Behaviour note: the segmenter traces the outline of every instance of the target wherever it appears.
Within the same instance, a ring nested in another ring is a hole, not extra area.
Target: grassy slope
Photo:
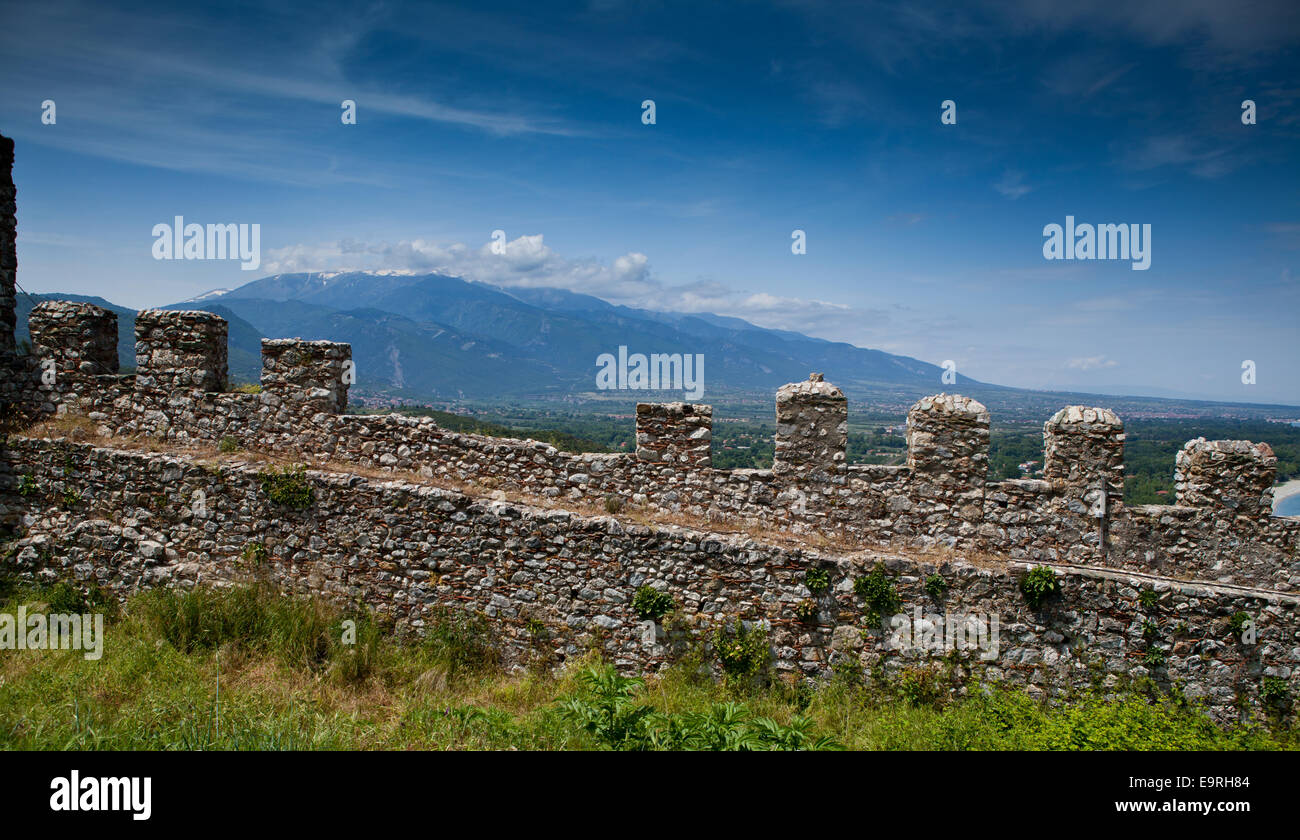
[[[339,644],[346,614],[322,604],[247,588],[220,593],[156,591],[134,596],[120,615],[109,617],[103,659],[87,662],[78,651],[0,651],[0,747],[11,749],[589,749],[654,746],[705,747],[843,746],[854,749],[1254,749],[1297,747],[1295,733],[1273,725],[1219,730],[1193,707],[1134,694],[1117,703],[1084,694],[1068,705],[1047,710],[1020,692],[1002,691],[944,703],[929,684],[908,679],[872,687],[844,678],[822,685],[774,681],[762,687],[728,688],[681,662],[645,684],[621,679],[591,656],[556,678],[543,667],[507,675],[497,667],[489,623],[477,619],[436,617],[423,641],[404,643],[358,612],[357,645]],[[65,612],[89,608],[67,586],[55,591],[9,590],[0,612],[14,613],[19,602]],[[220,666],[220,715],[214,700]]]

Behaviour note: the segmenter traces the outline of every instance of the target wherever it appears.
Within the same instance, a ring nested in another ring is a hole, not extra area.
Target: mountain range
[[[854,401],[874,402],[894,412],[919,397],[946,389],[976,396],[995,410],[1011,411],[1032,418],[1070,402],[1088,402],[1087,396],[1032,391],[979,382],[958,374],[954,383],[943,383],[943,368],[918,359],[758,326],[735,317],[655,311],[611,304],[596,297],[555,288],[503,288],[436,273],[340,272],[278,274],[258,279],[232,290],[220,289],[162,308],[207,310],[229,321],[229,366],[231,382],[258,382],[261,337],[294,337],[350,342],[357,367],[356,401],[453,402],[601,397],[596,388],[597,357],[626,347],[628,353],[700,354],[704,359],[704,401],[769,401],[779,385],[805,379],[811,371],[823,372]],[[1271,417],[1288,408],[1124,396],[1106,404],[1146,412],[1168,412],[1174,404],[1200,414]],[[63,294],[19,296],[17,340],[27,339],[27,313],[39,299],[83,300],[109,308],[119,315],[119,353],[124,370],[134,367],[134,311],[97,297]],[[661,400],[682,399],[682,391],[628,392],[602,395]]]

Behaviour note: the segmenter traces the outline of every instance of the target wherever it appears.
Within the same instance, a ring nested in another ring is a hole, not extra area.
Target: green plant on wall
[[[1060,592],[1060,584],[1054,570],[1046,566],[1039,566],[1030,570],[1021,580],[1020,589],[1030,607],[1036,610],[1040,608],[1046,601]]]
[[[262,490],[273,503],[296,509],[306,509],[314,503],[314,492],[307,481],[305,466],[266,471],[258,473]]]
[[[810,624],[815,622],[817,617],[818,609],[816,602],[811,599],[804,599],[797,603],[794,609],[794,613],[797,620],[805,624]]]
[[[267,564],[270,558],[269,551],[263,543],[254,541],[247,543],[242,553],[242,558],[244,563],[254,568],[262,568]]]
[[[831,578],[829,570],[823,567],[814,567],[807,570],[804,578],[804,582],[809,591],[815,595],[820,595],[826,592],[830,586]]]
[[[870,573],[855,580],[854,590],[857,595],[864,600],[868,608],[868,620],[872,623],[879,622],[883,616],[895,614],[901,605],[901,599],[897,592],[892,579],[882,563],[878,562]]]
[[[738,618],[734,623],[720,625],[713,634],[713,647],[720,664],[728,677],[738,678],[759,676],[766,671],[770,658],[770,653],[766,629],[756,623],[747,628]]]
[[[19,494],[25,497],[31,497],[37,493],[37,485],[33,475],[30,472],[22,476],[19,482],[18,489]]]
[[[948,589],[948,583],[940,573],[935,573],[928,576],[925,580],[924,586],[927,593],[936,601],[942,600]]]
[[[645,584],[638,589],[633,599],[632,605],[634,610],[642,620],[658,620],[673,610],[676,605],[674,600],[668,592],[660,590]]]

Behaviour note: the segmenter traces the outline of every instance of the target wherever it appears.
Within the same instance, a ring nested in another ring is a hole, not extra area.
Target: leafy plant
[[[305,465],[290,469],[271,470],[258,473],[262,490],[273,503],[296,509],[306,509],[314,503],[314,491],[307,481]]]
[[[1139,595],[1139,603],[1143,609],[1149,610],[1153,608],[1157,605],[1159,597],[1158,593],[1152,589],[1143,589]]]
[[[61,504],[64,509],[70,509],[81,501],[81,494],[75,489],[69,488],[64,491],[61,497]]]
[[[936,572],[928,576],[925,581],[924,586],[926,591],[934,600],[938,601],[942,599],[948,590],[949,586],[943,576]]]
[[[1031,608],[1037,610],[1050,598],[1060,593],[1060,585],[1054,570],[1046,566],[1039,566],[1030,570],[1021,580],[1020,587],[1021,591]]]
[[[639,617],[644,620],[657,620],[673,610],[676,606],[674,599],[668,592],[644,584],[637,591],[632,602],[632,607]]]
[[[892,579],[882,563],[878,562],[870,574],[855,579],[854,592],[865,601],[869,609],[869,620],[874,623],[880,620],[882,616],[896,613],[901,605],[901,599],[898,595]]]
[[[1229,621],[1229,626],[1233,636],[1240,637],[1246,629],[1248,625],[1252,623],[1252,617],[1247,613],[1243,611],[1239,611],[1232,616]]]
[[[796,617],[801,623],[810,624],[815,622],[817,617],[818,609],[816,602],[811,599],[803,599],[794,606],[794,613]]]
[[[731,677],[745,677],[758,676],[766,671],[770,657],[770,652],[766,630],[760,625],[756,623],[747,629],[741,620],[737,619],[733,624],[723,624],[716,629],[713,635],[713,647],[724,672]]]
[[[1165,664],[1167,657],[1165,651],[1158,647],[1152,646],[1145,651],[1144,658],[1144,662],[1149,666],[1159,666]]]
[[[1142,632],[1143,638],[1149,641],[1158,638],[1159,634],[1159,627],[1157,623],[1148,619],[1143,622],[1142,627]]]
[[[829,589],[831,580],[830,572],[826,567],[817,566],[808,569],[805,573],[804,582],[809,591],[815,595],[821,595]]]
[[[30,472],[22,476],[19,482],[17,492],[24,497],[29,497],[37,493],[38,489],[34,477]]]
[[[1290,689],[1285,678],[1274,676],[1264,676],[1261,681],[1260,696],[1261,701],[1267,706],[1280,707],[1286,707],[1290,697]]]
[[[246,544],[242,553],[242,560],[247,564],[255,568],[260,568],[266,565],[270,558],[269,551],[263,543],[255,541]]]

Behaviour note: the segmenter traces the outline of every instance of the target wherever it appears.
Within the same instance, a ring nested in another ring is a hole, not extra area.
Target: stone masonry
[[[776,395],[776,430],[773,472],[778,475],[799,478],[834,478],[843,475],[846,467],[847,437],[847,399],[839,388],[825,381],[821,373],[812,373],[807,381],[781,386]]]
[[[638,403],[636,409],[636,455],[639,460],[686,468],[703,468],[711,465],[711,432],[712,406],[680,402],[662,404]]]

